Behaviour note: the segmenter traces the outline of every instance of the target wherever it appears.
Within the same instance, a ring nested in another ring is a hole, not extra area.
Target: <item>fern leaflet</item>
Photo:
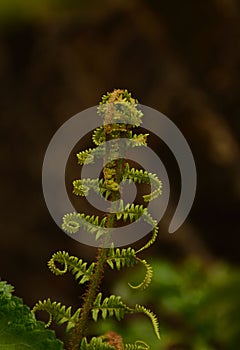
[[[91,338],[90,342],[88,344],[86,336],[81,341],[79,349],[82,350],[116,350],[116,348],[105,342],[104,341],[101,337],[95,337]]]
[[[34,315],[37,311],[45,311],[49,313],[49,320],[45,327],[49,327],[51,324],[53,319],[57,324],[62,324],[66,322],[67,322],[66,331],[68,331],[72,328],[75,327],[78,320],[81,309],[78,309],[72,316],[71,313],[71,307],[65,308],[67,307],[61,304],[62,303],[53,302],[48,298],[48,299],[43,301],[39,301],[34,307],[32,311]]]
[[[56,275],[62,275],[69,271],[72,273],[79,284],[82,284],[89,280],[93,272],[95,264],[93,263],[88,267],[86,262],[83,262],[82,259],[78,259],[77,257],[71,256],[66,252],[62,251],[64,252],[58,251],[60,252],[54,253],[52,257],[48,263],[48,265],[52,273]],[[64,267],[61,271],[56,265],[56,263],[61,263]]]
[[[109,315],[110,317],[115,316],[118,321],[122,319],[124,317],[125,313],[131,313],[134,311],[133,310],[126,306],[122,301],[120,296],[111,295],[110,297],[106,297],[103,301],[101,301],[102,297],[102,293],[99,293],[96,298],[93,305],[92,312],[92,316],[94,321],[97,321],[99,313],[99,311],[101,311],[101,315],[103,319],[106,319]]]
[[[149,350],[150,348],[145,342],[141,341],[137,341],[133,344],[124,344],[124,350]]]
[[[135,307],[135,311],[138,312],[143,313],[150,318],[151,321],[156,335],[158,339],[160,339],[159,326],[159,324],[156,316],[153,312],[148,309],[147,310],[144,306],[140,305],[137,304]]]

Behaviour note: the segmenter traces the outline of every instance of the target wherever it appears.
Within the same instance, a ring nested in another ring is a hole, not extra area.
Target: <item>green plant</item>
[[[63,230],[74,235],[81,227],[92,234],[99,243],[97,260],[89,265],[76,257],[71,256],[66,252],[58,252],[54,254],[48,264],[51,271],[57,275],[62,275],[69,271],[73,274],[79,285],[88,284],[84,297],[83,305],[73,313],[71,309],[49,299],[37,303],[33,309],[34,314],[40,310],[48,311],[50,317],[47,327],[51,324],[52,319],[59,324],[66,324],[66,331],[69,335],[67,347],[69,350],[114,349],[138,350],[148,349],[148,345],[142,341],[137,341],[133,344],[124,344],[121,337],[112,331],[102,336],[87,339],[87,330],[91,317],[96,323],[101,316],[104,320],[108,317],[114,316],[119,321],[127,314],[142,313],[149,317],[153,325],[157,338],[160,338],[157,318],[152,312],[143,306],[138,304],[130,307],[125,304],[120,296],[113,295],[104,298],[99,290],[103,275],[107,265],[112,269],[119,270],[124,267],[133,266],[140,263],[146,268],[146,274],[144,280],[136,286],[129,284],[132,289],[145,289],[149,284],[152,277],[152,268],[146,261],[138,256],[140,252],[147,248],[155,241],[158,231],[158,222],[152,218],[147,208],[147,203],[161,194],[161,182],[156,175],[141,169],[134,169],[124,156],[125,147],[147,146],[147,134],[135,133],[134,129],[141,125],[142,112],[138,108],[137,101],[125,90],[115,90],[103,97],[98,109],[98,113],[103,119],[103,125],[93,132],[92,139],[97,148],[85,150],[77,154],[78,161],[80,165],[92,163],[97,158],[103,158],[103,173],[101,179],[78,179],[73,182],[73,193],[79,196],[87,196],[91,189],[109,201],[112,210],[107,214],[101,215],[89,215],[85,213],[68,213],[63,218]],[[142,219],[151,227],[152,235],[149,241],[138,250],[131,248],[115,248],[113,244],[108,245],[111,240],[111,229],[120,223],[124,225]],[[145,184],[153,186],[153,191],[144,195],[143,200],[146,205],[124,203],[122,199],[118,200],[121,196],[121,190],[120,183],[129,181],[138,184]],[[121,137],[129,140],[123,148],[119,143]],[[113,155],[119,156],[112,160]]]
[[[0,350],[46,350],[44,349],[53,350],[62,350],[63,348],[62,342],[56,338],[54,332],[50,330],[46,330],[44,323],[36,320],[29,307],[23,304],[21,299],[11,294],[15,289],[4,281],[0,281]]]

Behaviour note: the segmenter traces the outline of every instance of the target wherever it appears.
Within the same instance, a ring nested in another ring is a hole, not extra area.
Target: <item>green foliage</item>
[[[162,183],[155,174],[150,173],[141,169],[139,170],[134,168],[130,168],[129,164],[127,162],[123,176],[124,180],[128,179],[129,181],[133,181],[136,183],[141,183],[152,184],[155,189],[151,194],[143,196],[145,202],[146,201],[147,202],[156,198],[161,194],[162,187]]]
[[[116,268],[115,267],[119,270],[123,267],[127,266],[128,267],[132,266],[140,262],[144,266],[146,270],[146,274],[144,280],[139,284],[135,286],[129,283],[129,286],[134,289],[138,289],[140,288],[144,289],[150,284],[152,276],[152,267],[144,260],[142,260],[136,256],[136,251],[132,248],[130,247],[126,249],[125,248],[121,249],[117,248],[117,249],[112,248],[111,246],[108,253],[107,262],[112,269]]]
[[[95,322],[96,321],[97,321],[99,313],[100,310],[101,312],[102,318],[105,319],[109,316],[110,317],[115,316],[118,321],[119,321],[124,317],[125,313],[130,313],[133,311],[123,303],[120,296],[111,295],[109,298],[107,296],[102,302],[102,293],[99,293],[96,298],[93,304],[92,312],[92,316]]]
[[[48,264],[51,271],[57,275],[62,275],[67,272],[71,272],[79,284],[88,284],[82,305],[73,315],[70,308],[49,299],[37,303],[33,309],[33,313],[40,311],[49,312],[50,318],[46,326],[50,325],[53,319],[57,324],[66,324],[66,330],[70,335],[72,350],[108,349],[125,350],[145,350],[149,347],[141,340],[131,344],[124,345],[120,336],[109,332],[107,337],[92,337],[89,342],[85,336],[90,317],[97,323],[101,317],[104,321],[110,317],[120,321],[127,314],[144,314],[151,320],[154,331],[158,339],[160,340],[159,327],[156,315],[144,306],[137,304],[132,307],[125,304],[120,296],[113,295],[103,298],[99,288],[103,273],[107,265],[112,269],[120,270],[124,267],[131,267],[140,263],[146,270],[145,276],[141,282],[135,285],[129,284],[132,289],[145,289],[150,284],[152,277],[152,268],[149,263],[137,256],[139,252],[147,248],[155,241],[158,231],[158,223],[152,217],[144,205],[124,203],[120,198],[118,209],[114,201],[120,197],[120,183],[125,181],[141,184],[145,183],[153,187],[152,193],[143,196],[143,200],[147,202],[156,198],[161,194],[162,184],[156,175],[145,171],[132,168],[126,160],[119,156],[119,137],[127,139],[126,147],[147,146],[147,134],[134,134],[132,128],[140,126],[143,114],[138,108],[137,103],[126,90],[116,90],[104,96],[98,108],[98,113],[103,119],[103,126],[99,127],[93,132],[92,139],[97,148],[93,149],[83,150],[76,155],[80,165],[93,163],[96,158],[103,158],[103,179],[77,179],[73,181],[73,193],[78,196],[88,196],[90,189],[107,199],[115,210],[101,218],[96,215],[75,212],[64,215],[62,226],[63,230],[74,235],[81,227],[97,239],[104,240],[109,229],[120,222],[124,223],[144,220],[152,228],[152,235],[149,241],[137,251],[130,247],[121,249],[112,247],[99,249],[97,261],[89,265],[76,257],[72,256],[65,252],[58,252],[54,254]],[[110,153],[114,160],[109,162],[105,161]],[[105,146],[108,140],[114,141],[109,147]]]
[[[43,301],[39,301],[34,307],[32,311],[34,314],[38,311],[45,311],[49,313],[50,317],[48,323],[47,322],[46,327],[50,327],[53,318],[55,322],[60,325],[67,322],[66,330],[67,332],[72,328],[76,326],[81,309],[78,309],[72,316],[71,311],[71,307],[65,308],[67,307],[61,304],[62,303],[53,302],[49,299]]]
[[[10,285],[3,281],[0,281],[0,349],[3,350],[59,350],[63,349],[62,343],[56,339],[54,332],[46,329],[44,323],[37,321],[27,305],[24,305],[21,299],[12,295],[14,288]]]
[[[119,270],[123,267],[125,266],[130,267],[130,266],[134,266],[138,261],[136,257],[136,253],[134,249],[130,247],[126,249],[125,248],[121,249],[118,248],[116,249],[112,246],[109,250],[107,258],[107,262],[112,269],[116,268],[115,267]]]
[[[66,252],[60,252],[60,251],[52,255],[51,259],[48,263],[48,265],[51,271],[56,275],[62,275],[69,271],[72,273],[79,284],[83,284],[89,280],[91,275],[92,275],[95,264],[93,263],[89,266],[87,266],[87,263],[82,261],[82,259],[78,259],[77,257],[71,256]],[[57,267],[56,268],[56,263],[63,264],[64,268],[65,269],[61,270]]]
[[[88,344],[87,339],[88,338],[84,337],[81,342],[80,347],[81,350],[115,350],[115,347],[110,345],[104,341],[101,337],[93,337]]]

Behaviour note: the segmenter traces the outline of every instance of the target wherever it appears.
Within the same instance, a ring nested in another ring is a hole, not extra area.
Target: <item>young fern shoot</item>
[[[119,270],[125,267],[133,266],[139,263],[145,267],[146,273],[145,278],[137,285],[128,284],[132,289],[144,289],[151,283],[152,269],[146,260],[141,259],[138,254],[149,247],[156,239],[158,232],[158,222],[152,217],[147,208],[147,203],[161,195],[162,184],[156,175],[144,170],[134,169],[124,156],[127,148],[142,146],[147,146],[147,140],[148,134],[135,133],[135,129],[141,125],[143,115],[135,100],[127,90],[118,89],[103,96],[98,109],[98,114],[103,120],[103,125],[94,130],[92,139],[96,147],[81,151],[77,155],[79,165],[94,163],[97,158],[103,159],[103,174],[101,179],[77,179],[73,181],[73,193],[78,196],[87,196],[91,190],[108,200],[112,210],[102,217],[85,213],[79,213],[75,212],[66,214],[63,218],[62,227],[64,231],[73,235],[82,228],[94,236],[99,245],[96,261],[89,264],[76,257],[70,256],[66,251],[54,253],[48,264],[51,271],[56,275],[62,275],[68,272],[72,273],[79,285],[88,284],[81,307],[74,312],[70,308],[49,299],[37,303],[33,309],[33,313],[43,310],[49,313],[50,317],[47,327],[51,324],[52,320],[59,324],[66,324],[66,331],[69,335],[69,341],[66,345],[68,350],[89,350],[93,349],[106,350],[139,350],[150,349],[144,341],[137,340],[134,344],[124,344],[121,336],[111,332],[101,336],[88,339],[87,328],[91,319],[96,322],[101,318],[115,317],[119,322],[127,314],[142,313],[149,317],[157,338],[160,339],[158,320],[153,312],[141,305],[127,306],[120,296],[111,295],[104,298],[99,291],[104,272],[107,267]],[[151,228],[152,234],[150,240],[138,250],[131,248],[115,248],[111,238],[111,229],[117,226],[141,220],[145,221]],[[143,201],[146,205],[125,203],[121,198],[121,184],[130,183],[151,185],[152,193],[143,195]],[[123,137],[126,141],[123,147],[120,141]]]

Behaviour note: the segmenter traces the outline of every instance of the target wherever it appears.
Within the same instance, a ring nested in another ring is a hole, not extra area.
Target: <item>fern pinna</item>
[[[137,134],[134,130],[141,125],[142,113],[138,106],[136,101],[127,90],[115,90],[111,93],[107,93],[102,99],[98,108],[98,115],[103,118],[103,125],[94,130],[92,140],[97,147],[81,151],[77,155],[79,165],[94,163],[96,158],[103,159],[103,174],[101,179],[77,179],[73,181],[73,193],[78,196],[87,196],[90,191],[94,191],[110,202],[112,209],[117,201],[119,203],[118,210],[113,210],[102,217],[75,212],[66,214],[63,218],[62,229],[73,235],[81,229],[86,230],[89,234],[94,235],[96,240],[102,243],[110,241],[109,230],[120,223],[130,223],[142,219],[151,226],[152,234],[150,240],[142,247],[137,250],[130,247],[126,248],[115,248],[113,243],[106,248],[99,244],[97,260],[89,265],[76,257],[70,256],[66,251],[58,252],[54,254],[48,264],[51,271],[58,276],[71,271],[79,285],[88,283],[88,287],[84,297],[83,305],[73,313],[71,307],[67,307],[49,299],[37,303],[33,309],[34,313],[40,310],[48,312],[50,316],[47,326],[51,324],[52,320],[59,324],[66,324],[66,331],[69,335],[69,341],[66,346],[70,350],[112,349],[123,350],[142,350],[150,348],[145,342],[139,340],[132,344],[124,344],[121,337],[114,332],[110,332],[103,336],[87,339],[87,327],[90,319],[97,322],[99,318],[115,317],[119,322],[127,314],[142,313],[149,317],[153,325],[157,338],[160,339],[157,317],[149,310],[142,305],[127,306],[119,296],[112,295],[104,298],[99,290],[104,271],[107,265],[111,268],[119,270],[124,267],[129,267],[140,263],[145,267],[146,273],[144,280],[137,285],[128,284],[131,288],[144,289],[149,285],[152,275],[152,267],[137,255],[155,241],[158,231],[158,223],[149,213],[146,205],[124,203],[121,197],[121,183],[132,182],[139,184],[151,184],[152,193],[143,195],[143,202],[146,203],[158,197],[161,193],[162,184],[156,175],[143,170],[133,168],[123,155],[119,157],[120,148],[117,142],[122,138],[129,140],[124,147],[131,147],[146,146],[148,134]],[[108,154],[112,155],[112,160],[108,161]],[[116,141],[111,143],[106,141]]]

